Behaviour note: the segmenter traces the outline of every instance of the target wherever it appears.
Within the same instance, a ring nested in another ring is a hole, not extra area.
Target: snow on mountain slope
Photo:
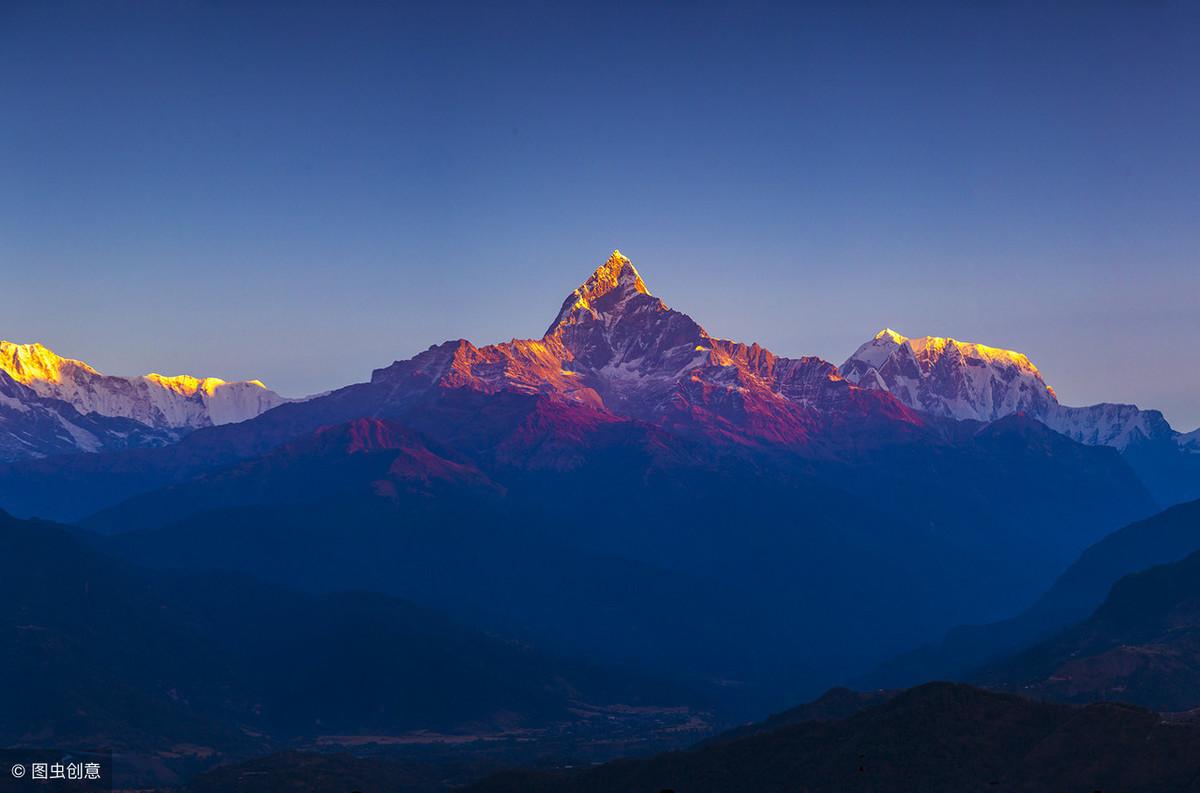
[[[82,414],[67,402],[40,396],[28,387],[18,382],[5,371],[0,369],[0,463],[29,458],[40,458],[58,454],[101,451],[137,447],[165,445],[177,439],[175,431],[154,429],[128,418],[102,416],[98,414]]]
[[[988,422],[1017,413],[1032,416],[1064,435],[1084,444],[1112,446],[1122,450],[1142,440],[1180,437],[1157,410],[1142,410],[1133,405],[1103,403],[1084,407],[1061,406],[1053,389],[1045,382],[1037,368],[1024,354],[950,338],[932,337],[908,338],[887,328],[863,345],[840,367],[841,376],[861,387],[887,391],[915,410],[939,416]]]
[[[940,416],[991,421],[1017,412],[1040,416],[1056,403],[1055,394],[1026,356],[1011,351],[939,337],[908,338],[886,328],[859,349],[840,369],[847,380],[865,387],[886,390],[914,409]]]
[[[183,376],[166,377],[155,373],[138,377],[124,377],[104,375],[82,361],[61,357],[40,344],[17,344],[0,340],[0,370],[39,397],[67,402],[83,414],[128,418],[157,429],[191,429],[246,420],[287,401],[256,380],[228,383],[220,379]]]
[[[1143,440],[1182,437],[1173,430],[1159,410],[1143,410],[1134,405],[1126,404],[1101,403],[1096,405],[1081,407],[1058,406],[1056,410],[1042,420],[1052,428],[1082,443],[1090,445],[1104,445],[1124,449]]]

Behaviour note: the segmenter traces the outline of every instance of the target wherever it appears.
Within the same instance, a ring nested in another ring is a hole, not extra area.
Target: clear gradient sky
[[[838,363],[884,325],[910,335],[946,335],[1026,351],[1069,405],[1121,400],[1161,409],[1179,430],[1200,424],[1200,4],[1183,2],[711,4],[699,3],[230,3],[195,0],[7,1],[0,9],[0,339],[41,342],[113,373],[160,372],[260,378],[284,394],[297,395],[366,379],[372,369],[451,337],[484,342],[540,335],[563,299],[616,246],[635,261],[652,290],[718,335],[763,343],[782,355],[816,354]]]

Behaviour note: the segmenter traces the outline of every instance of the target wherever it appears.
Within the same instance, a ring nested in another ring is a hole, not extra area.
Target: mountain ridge
[[[616,251],[579,287],[570,294],[542,339],[515,340],[479,347],[463,339],[434,346],[412,358],[374,371],[370,383],[411,390],[434,387],[463,387],[490,393],[503,390],[537,393],[664,426],[723,435],[741,442],[804,446],[822,419],[821,415],[882,416],[891,421],[922,425],[922,420],[898,400],[849,385],[832,364],[815,357],[783,358],[756,344],[746,344],[713,337],[688,315],[671,308],[651,293],[630,260]]]
[[[852,354],[839,369],[845,378],[860,387],[887,393],[925,416],[992,422],[1009,415],[1026,414],[1071,439],[1086,445],[1118,448],[1161,507],[1192,500],[1200,496],[1200,429],[1184,435],[1172,428],[1159,410],[1144,410],[1130,404],[1103,403],[1079,407],[1063,405],[1026,354],[948,338],[929,336],[911,339],[886,328]]]
[[[1158,411],[1107,403],[1079,408],[1062,406],[1028,355],[940,336],[911,339],[886,328],[838,367],[815,356],[783,357],[761,346],[714,337],[687,314],[673,309],[653,294],[629,258],[615,251],[566,298],[542,337],[477,346],[464,339],[446,341],[412,357],[374,370],[367,386],[393,389],[392,401],[415,399],[435,388],[467,388],[487,393],[502,391],[537,394],[669,428],[748,444],[829,450],[845,439],[822,443],[817,436],[836,424],[842,434],[902,433],[901,424],[919,428],[933,417],[989,422],[1016,413],[1028,414],[1080,443],[1140,449],[1132,459],[1144,479],[1169,480],[1169,486],[1147,481],[1161,503],[1185,500],[1191,470],[1200,463],[1200,440],[1174,431]],[[70,401],[80,412],[127,417],[176,436],[199,428],[241,421],[288,402],[255,380],[229,384],[215,378],[151,375],[129,378],[104,376],[88,364],[59,356],[44,347],[0,342],[0,367],[42,397]],[[313,398],[341,395],[357,386],[348,386]],[[334,420],[352,418],[340,412]]]
[[[863,387],[889,392],[910,407],[926,413],[957,419],[991,421],[1016,413],[1025,413],[1083,444],[1113,446],[1121,450],[1141,442],[1165,438],[1186,447],[1192,436],[1174,430],[1158,410],[1144,410],[1129,404],[1102,403],[1080,407],[1062,406],[1053,388],[1045,382],[1040,371],[1024,353],[946,337],[906,337],[887,327],[857,349],[838,369],[847,380]]]
[[[1200,549],[1200,500],[1175,505],[1154,515],[1115,530],[1082,552],[1031,605],[1015,616],[996,623],[956,626],[937,644],[921,647],[894,659],[854,682],[865,688],[906,686],[934,679],[974,680],[980,669],[1000,664],[1082,621],[1103,604],[1116,582],[1149,568],[1177,563]]]
[[[74,406],[80,413],[132,419],[153,428],[163,430],[186,430],[247,420],[286,401],[258,380],[227,382],[218,378],[183,375],[167,376],[155,373],[132,377],[105,375],[85,362],[61,356],[39,343],[21,344],[0,340],[0,370],[41,397],[61,400]]]

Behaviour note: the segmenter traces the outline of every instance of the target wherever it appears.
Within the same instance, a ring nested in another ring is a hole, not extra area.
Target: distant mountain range
[[[108,417],[93,413],[82,413],[72,405],[61,400],[43,397],[32,389],[15,380],[6,372],[0,370],[0,461],[33,459],[62,455],[168,445],[178,439],[175,432],[151,427],[133,419]]]
[[[1081,443],[1113,446],[1120,449],[1152,439],[1168,438],[1185,447],[1193,440],[1173,430],[1159,411],[1141,410],[1132,405],[1102,404],[1081,408],[1061,406],[1053,389],[1046,384],[1036,366],[1023,354],[954,339],[937,337],[907,338],[887,328],[859,348],[839,369],[846,379],[862,387],[885,390],[916,410],[935,415],[988,422],[1017,413],[1028,415]]]
[[[39,344],[16,344],[0,340],[0,370],[41,397],[68,402],[80,412],[112,417],[130,418],[157,429],[196,428],[244,421],[287,401],[268,389],[258,380],[230,382],[211,377],[165,376],[156,373],[135,377],[121,377],[102,374],[81,361],[61,357]]]
[[[883,390],[924,414],[987,422],[1015,414],[1027,415],[1082,444],[1113,446],[1122,451],[1163,506],[1200,496],[1200,429],[1186,434],[1175,431],[1158,410],[1142,410],[1133,405],[1105,403],[1083,407],[1061,406],[1053,389],[1045,382],[1036,366],[1024,354],[942,337],[907,338],[887,328],[859,348],[839,369],[844,378],[860,387]]]
[[[782,358],[759,346],[714,338],[687,315],[674,310],[652,294],[630,260],[616,252],[567,298],[543,338],[477,347],[464,340],[450,341],[373,373],[371,385],[394,390],[392,400],[412,398],[433,388],[466,388],[485,393],[505,392],[541,395],[678,432],[698,433],[736,443],[810,449],[859,443],[878,432],[893,434],[935,418],[991,422],[1015,414],[1027,415],[1083,444],[1112,446],[1124,452],[1161,505],[1200,496],[1200,439],[1174,431],[1159,412],[1128,405],[1103,404],[1080,408],[1061,406],[1035,366],[1023,354],[940,337],[908,338],[887,329],[862,346],[839,368],[816,357]],[[59,356],[40,345],[0,342],[0,461],[73,452],[90,452],[171,443],[193,429],[248,420],[287,401],[255,381],[228,383],[212,378],[102,375],[87,364]],[[833,424],[842,437],[820,438]],[[139,425],[108,422],[104,419],[131,419]]]
[[[210,377],[147,375],[135,377],[105,376],[84,362],[59,356],[40,344],[18,344],[0,340],[0,461],[73,452],[94,452],[141,446],[160,446],[177,440],[190,429],[244,421],[287,401],[258,381],[228,382]]]

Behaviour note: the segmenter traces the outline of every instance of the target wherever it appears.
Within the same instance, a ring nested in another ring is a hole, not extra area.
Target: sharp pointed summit
[[[616,288],[627,288],[643,294],[651,294],[631,260],[615,249],[610,256],[589,278],[576,292],[585,294],[593,299],[600,297]]]
[[[593,316],[603,313],[610,313],[613,309],[624,307],[629,298],[638,295],[652,296],[633,263],[618,250],[614,250],[607,260],[598,267],[587,280],[565,299],[559,312],[547,331],[548,336],[558,326],[574,314],[585,312]]]

